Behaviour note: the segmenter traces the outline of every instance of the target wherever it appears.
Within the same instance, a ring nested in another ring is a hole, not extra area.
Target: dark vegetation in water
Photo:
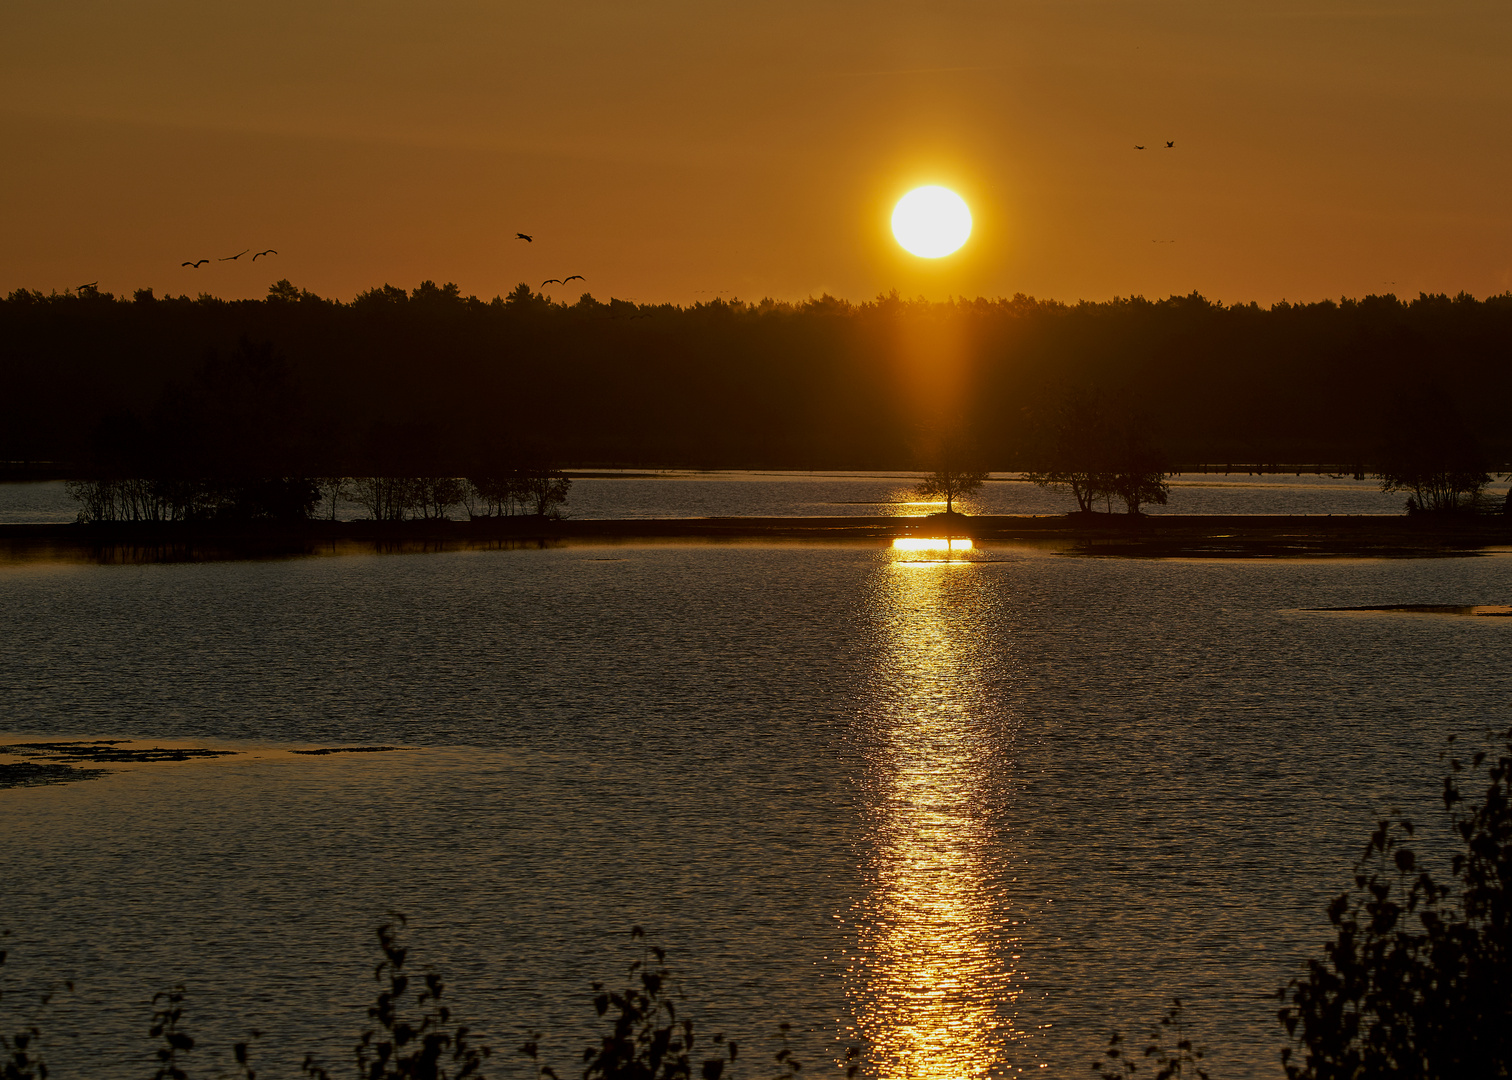
[[[0,789],[75,782],[107,775],[110,770],[96,769],[85,769],[61,763],[48,763],[17,762],[13,763],[0,763]]]
[[[0,744],[0,753],[15,755],[43,756],[62,761],[117,762],[142,762],[185,761],[195,759],[210,759],[234,755],[236,751],[199,748],[131,748],[125,745],[131,740],[89,740],[85,741],[43,742]]]
[[[176,762],[233,755],[235,751],[194,748],[130,748],[125,745],[129,740],[86,740],[0,744],[0,754],[16,757],[43,758],[42,762],[24,761],[0,764],[0,789],[15,787],[74,782],[106,776],[111,770],[79,767],[74,764]]]
[[[238,751],[198,748],[133,748],[126,745],[130,740],[87,740],[0,744],[0,755],[29,758],[43,758],[42,762],[26,761],[0,763],[0,789],[72,782],[106,776],[111,770],[80,767],[71,763],[145,763],[178,762],[234,756]],[[390,746],[361,746],[293,750],[293,754],[319,756],[397,751],[405,748]]]
[[[1334,936],[1276,996],[1287,1043],[1279,1053],[1289,1080],[1441,1080],[1506,1077],[1512,1068],[1512,863],[1512,729],[1501,735],[1499,753],[1449,754],[1441,795],[1449,823],[1451,854],[1448,876],[1436,876],[1416,855],[1417,826],[1407,819],[1382,819],[1367,843],[1350,885],[1327,908]],[[661,948],[647,944],[621,988],[592,984],[592,1007],[607,1029],[581,1053],[584,1080],[720,1080],[737,1069],[739,1045],[718,1033],[701,1044]],[[368,1080],[464,1078],[481,1074],[493,1051],[455,1016],[438,973],[410,974],[400,915],[378,927],[377,995],[353,1051],[358,1076]],[[1186,1034],[1183,1003],[1177,998],[1140,1046],[1115,1033],[1093,1068],[1101,1080],[1125,1080],[1148,1072],[1157,1080],[1210,1077],[1205,1052]],[[159,1041],[156,1080],[188,1080],[187,1056],[198,1048],[184,1026],[184,987],[157,996],[149,1036]],[[0,1024],[0,1079],[44,1080],[39,1023]],[[556,1079],[555,1067],[540,1061],[540,1033],[529,1033],[519,1049],[539,1077]],[[792,1080],[802,1067],[787,1048],[783,1023],[776,1075]],[[238,1043],[231,1051],[246,1080],[255,1080],[248,1043]],[[303,1070],[313,1080],[333,1080],[335,1073],[308,1055]],[[863,1050],[852,1047],[843,1063],[848,1077],[862,1068]]]
[[[392,746],[362,746],[360,747],[349,747],[323,748],[291,751],[295,754],[319,756],[348,753],[370,753],[396,751],[403,748]]]
[[[261,486],[268,478],[339,476],[459,477],[471,475],[479,457],[536,452],[573,465],[891,469],[912,466],[920,409],[935,396],[965,403],[964,418],[981,436],[992,469],[1033,468],[1041,454],[1031,436],[1072,386],[1104,394],[1176,462],[1299,462],[1387,468],[1384,436],[1408,423],[1464,429],[1497,462],[1512,460],[1512,434],[1504,402],[1512,398],[1512,297],[1379,296],[1304,304],[1224,305],[1197,296],[1068,304],[1022,297],[929,303],[885,296],[859,306],[827,296],[801,303],[717,301],[685,308],[582,297],[576,304],[554,304],[525,286],[489,301],[428,281],[409,291],[384,285],[342,304],[279,281],[262,302],[83,292],[50,296],[19,289],[0,304],[0,460],[102,469],[113,452],[157,439],[167,453],[231,463],[248,485],[243,502],[273,511],[300,503],[308,489]],[[239,351],[259,361],[233,371]],[[243,392],[220,398],[217,380]]]
[[[1512,606],[1504,605],[1419,605],[1382,605],[1359,607],[1344,607],[1309,609],[1314,611],[1367,613],[1372,612],[1481,617],[1512,617]]]

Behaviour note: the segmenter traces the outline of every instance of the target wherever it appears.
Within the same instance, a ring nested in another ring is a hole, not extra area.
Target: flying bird
[[[1142,150],[1146,147],[1142,145],[1136,145],[1135,144],[1134,149],[1138,150]]]
[[[543,281],[541,286],[543,289],[546,285],[554,283],[562,283],[561,279],[548,279],[545,281]]]
[[[1165,148],[1174,148],[1174,141],[1166,141]]]
[[[197,268],[211,260],[207,258],[196,261],[186,261],[181,264],[182,267]]]
[[[278,254],[277,250],[271,249],[267,249],[253,255],[252,261],[256,261],[257,258],[265,255]]]
[[[566,278],[560,282],[564,284],[573,280],[586,280],[582,275],[572,275]]]
[[[76,286],[76,292],[81,292],[87,289],[94,289],[98,286],[98,281],[84,284]]]
[[[529,242],[533,242],[533,236],[518,232],[517,232],[515,238]]]
[[[244,251],[235,255],[218,259],[218,261],[233,261],[240,258],[243,255],[247,253],[251,249],[244,249]]]

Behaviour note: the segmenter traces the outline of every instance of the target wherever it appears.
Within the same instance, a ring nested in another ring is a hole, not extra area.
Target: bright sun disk
[[[900,245],[914,255],[925,258],[939,258],[953,253],[963,245],[971,233],[972,221],[970,210],[959,195],[941,186],[931,185],[918,188],[904,195],[896,205],[892,217],[893,233]]]

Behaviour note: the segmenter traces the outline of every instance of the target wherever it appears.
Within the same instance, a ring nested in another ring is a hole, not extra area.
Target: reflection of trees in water
[[[883,1076],[946,1077],[993,1075],[1005,1065],[1009,1046],[1019,1037],[1012,1021],[1016,991],[1010,937],[1004,926],[1007,900],[1000,891],[1002,852],[993,827],[1002,801],[1004,719],[997,710],[994,688],[1002,661],[998,644],[987,637],[995,587],[970,564],[898,564],[881,574],[875,602],[878,658],[863,720],[864,769],[861,781],[873,842],[861,855],[869,891],[854,907],[859,949],[848,975],[857,1023]]]

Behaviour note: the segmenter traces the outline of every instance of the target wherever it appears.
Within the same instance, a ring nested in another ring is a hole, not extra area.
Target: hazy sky
[[[799,298],[826,291],[858,301],[895,287],[908,296],[1029,294],[1067,300],[1199,292],[1227,302],[1466,290],[1480,296],[1512,290],[1512,2],[1004,0],[993,2],[599,2],[282,2],[0,0],[0,288],[62,289],[98,279],[102,289],[260,296],[276,277],[342,299],[375,284],[449,280],[482,297],[576,272],[596,296],[685,303],[720,296]],[[934,182],[956,188],[972,206],[977,230],[960,255],[929,263],[900,252],[886,227],[893,202],[912,186]],[[280,254],[183,270],[181,261],[250,249]],[[573,300],[582,283],[552,295]]]

